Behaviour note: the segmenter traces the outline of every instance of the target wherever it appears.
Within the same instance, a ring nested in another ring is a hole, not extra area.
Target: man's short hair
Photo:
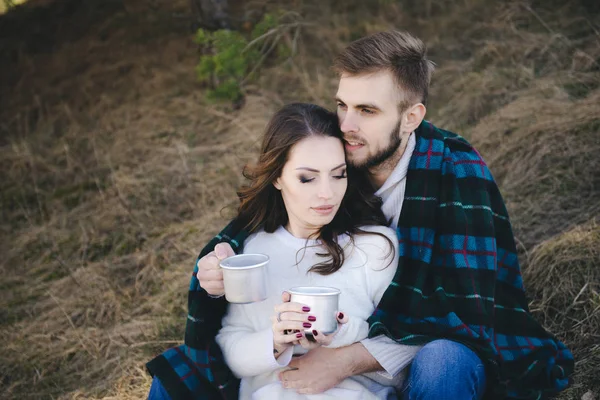
[[[431,76],[434,69],[434,63],[426,58],[426,47],[422,41],[406,32],[394,31],[387,31],[373,34],[354,41],[340,54],[336,57],[333,67],[338,74],[360,75],[374,73],[386,70],[391,72],[404,95],[400,102],[404,103],[413,104],[420,102],[426,105]]]

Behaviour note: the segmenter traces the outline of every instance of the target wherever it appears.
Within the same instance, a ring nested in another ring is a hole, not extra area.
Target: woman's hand
[[[316,318],[310,314],[310,308],[304,304],[290,302],[290,294],[285,291],[282,295],[282,304],[277,305],[274,309],[275,314],[271,318],[273,334],[274,350],[275,359],[286,349],[294,345],[299,343],[300,340],[304,338],[304,330],[311,327]]]
[[[312,330],[312,336],[314,340],[309,340],[305,335],[299,339],[299,344],[304,348],[310,350],[320,346],[325,346],[329,345],[340,330],[343,324],[345,324],[349,321],[349,317],[343,313],[338,311],[336,314],[336,319],[338,323],[337,329],[332,333],[327,335],[317,330]]]

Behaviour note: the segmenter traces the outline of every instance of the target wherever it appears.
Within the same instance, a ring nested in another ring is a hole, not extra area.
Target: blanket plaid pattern
[[[445,338],[460,342],[474,350],[486,364],[488,379],[488,397],[497,398],[534,399],[546,398],[566,388],[574,368],[574,360],[568,349],[534,320],[529,312],[509,218],[500,193],[487,166],[476,150],[463,138],[424,121],[415,132],[417,143],[409,165],[404,202],[397,229],[400,257],[396,275],[370,319],[370,337],[384,334],[403,344],[422,344],[437,338]],[[174,399],[236,399],[240,384],[226,366],[219,348],[214,341],[227,307],[226,300],[210,298],[195,277],[196,267],[192,276],[188,300],[189,313],[186,326],[185,344],[168,350],[147,364],[150,373],[157,376]],[[237,253],[242,251],[247,232],[241,231],[234,220],[201,251],[199,258],[212,251],[218,242],[229,242]]]

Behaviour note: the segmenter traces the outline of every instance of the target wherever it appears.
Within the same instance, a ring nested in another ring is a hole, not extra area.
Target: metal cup
[[[316,316],[316,321],[311,323],[311,328],[304,330],[308,334],[312,334],[312,330],[317,330],[326,334],[333,333],[337,328],[338,323],[336,317],[336,312],[339,308],[339,298],[340,290],[336,288],[315,286],[305,286],[303,287],[295,287],[287,290],[291,295],[291,302],[295,302],[304,304],[310,307],[310,315]]]
[[[220,262],[220,266],[223,270],[223,276],[225,295],[228,302],[233,303],[249,303],[261,301],[267,299],[266,276],[266,267],[269,261],[269,257],[264,254],[241,254],[226,258]]]

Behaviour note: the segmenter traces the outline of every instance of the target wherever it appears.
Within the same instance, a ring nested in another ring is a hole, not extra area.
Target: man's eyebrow
[[[377,106],[377,105],[370,103],[366,103],[362,104],[359,104],[354,107],[354,108],[358,109],[367,108],[376,110],[381,111],[380,107]]]
[[[296,168],[296,170],[306,170],[312,172],[320,172],[319,170],[307,167],[298,167],[300,168]],[[331,171],[334,171],[342,167],[346,166],[346,163],[343,163],[331,169]]]
[[[362,103],[364,104],[359,104],[354,106],[355,109],[360,109],[365,108],[381,111],[381,108],[376,105],[372,103]],[[345,104],[345,103],[342,99],[337,96],[335,98],[336,102],[342,103]]]

